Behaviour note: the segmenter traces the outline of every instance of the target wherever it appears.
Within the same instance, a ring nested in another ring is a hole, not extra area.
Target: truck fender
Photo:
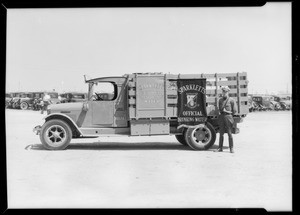
[[[68,116],[64,114],[58,113],[54,113],[50,114],[43,118],[46,121],[48,121],[52,119],[57,119],[64,120],[71,128],[71,129],[76,131],[77,133],[78,131],[79,136],[83,136],[83,135],[79,128],[73,120],[73,119]]]

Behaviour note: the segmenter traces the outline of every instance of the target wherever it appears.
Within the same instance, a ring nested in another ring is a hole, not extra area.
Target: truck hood
[[[51,110],[51,112],[69,111],[76,110],[81,110],[83,106],[83,102],[80,102],[76,103],[69,103],[53,104],[49,105],[49,107]]]

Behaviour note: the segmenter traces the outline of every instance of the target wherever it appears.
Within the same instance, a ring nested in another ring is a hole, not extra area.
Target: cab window
[[[117,88],[116,84],[109,82],[96,82],[98,83],[94,83],[93,98],[93,100],[100,101],[111,101],[115,99],[116,99],[117,95]]]

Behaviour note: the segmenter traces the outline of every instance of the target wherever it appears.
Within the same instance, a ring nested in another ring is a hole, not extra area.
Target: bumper
[[[39,135],[42,127],[39,125],[37,127],[36,125],[33,129],[33,132],[37,134],[35,135]]]

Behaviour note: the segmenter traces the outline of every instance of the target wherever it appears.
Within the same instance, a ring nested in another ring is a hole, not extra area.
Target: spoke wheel
[[[185,134],[185,139],[187,143],[192,149],[197,150],[206,150],[210,148],[214,143],[216,138],[216,132],[212,125],[209,123],[205,123],[207,124],[201,124],[195,128],[192,127],[188,128]]]
[[[69,144],[71,140],[72,136],[72,132],[68,124],[61,120],[49,120],[43,125],[41,130],[40,137],[42,143],[45,148],[52,150],[58,150],[65,149]]]
[[[29,109],[28,108],[29,106],[27,102],[23,102],[20,104],[20,108],[23,110]]]

